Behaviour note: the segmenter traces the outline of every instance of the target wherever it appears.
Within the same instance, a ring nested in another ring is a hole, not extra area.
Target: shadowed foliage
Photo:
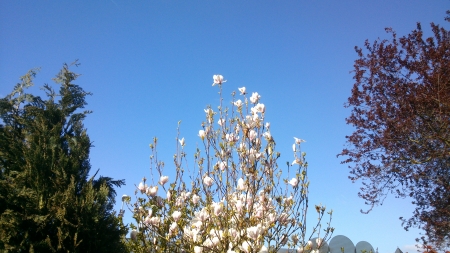
[[[13,252],[123,252],[124,248],[121,241],[126,232],[113,211],[115,192],[114,187],[124,185],[124,181],[105,177],[95,179],[96,175],[89,177],[90,168],[89,151],[92,146],[82,122],[90,111],[78,111],[86,106],[85,97],[90,94],[72,82],[79,76],[70,71],[67,64],[53,80],[60,85],[59,92],[55,92],[48,84],[42,88],[46,93],[46,100],[25,92],[28,87],[32,86],[32,80],[37,70],[30,70],[14,88],[13,92],[0,100],[0,251]]]

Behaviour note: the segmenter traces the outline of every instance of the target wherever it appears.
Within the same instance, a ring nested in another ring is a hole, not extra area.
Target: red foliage
[[[345,121],[355,127],[353,134],[346,137],[349,146],[339,154],[348,157],[341,163],[349,163],[351,181],[362,180],[363,186],[358,194],[370,206],[367,214],[375,205],[382,204],[387,194],[393,194],[397,197],[411,197],[416,208],[411,218],[402,220],[406,230],[411,227],[423,228],[426,236],[421,238],[423,242],[445,247],[450,245],[450,78],[450,35],[448,31],[432,23],[433,37],[423,38],[423,32],[419,22],[416,29],[406,36],[399,38],[392,29],[385,29],[393,37],[389,40],[378,40],[371,44],[365,41],[365,49],[354,47],[359,57],[354,64],[354,85],[346,107],[352,107],[352,113]]]

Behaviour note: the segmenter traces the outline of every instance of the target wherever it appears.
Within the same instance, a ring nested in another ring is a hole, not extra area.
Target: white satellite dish
[[[356,253],[373,253],[375,252],[371,244],[365,241],[361,241],[357,243],[355,249],[356,247]]]
[[[342,235],[338,235],[334,237],[333,237],[330,242],[329,245],[329,249],[331,253],[355,253],[355,247],[353,243],[348,237]],[[361,252],[356,252],[359,253]]]

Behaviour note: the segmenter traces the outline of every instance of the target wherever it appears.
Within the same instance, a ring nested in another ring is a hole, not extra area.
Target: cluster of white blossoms
[[[127,244],[133,252],[217,252],[240,253],[275,252],[282,248],[295,249],[299,252],[311,252],[311,248],[306,226],[306,218],[308,202],[308,191],[307,164],[299,146],[305,141],[294,137],[293,149],[294,162],[287,164],[287,170],[283,171],[278,166],[277,160],[281,155],[275,151],[275,141],[270,129],[270,123],[265,122],[266,106],[260,102],[261,96],[255,91],[248,99],[245,86],[238,89],[242,98],[235,100],[234,91],[230,110],[220,104],[217,112],[210,107],[204,110],[206,118],[198,135],[202,148],[198,148],[194,155],[195,165],[193,169],[187,169],[186,155],[184,151],[187,143],[184,138],[178,138],[179,144],[174,159],[175,177],[169,185],[169,178],[164,175],[164,163],[157,160],[157,138],[151,145],[151,170],[156,170],[159,175],[159,180],[148,186],[146,178],[137,186],[136,195],[141,194],[134,205],[129,206],[137,225],[132,225],[131,239]],[[326,228],[322,228],[321,222],[326,207],[316,206],[319,222],[307,230],[326,240],[333,231],[328,221]],[[222,75],[213,75],[213,86],[218,85],[222,98],[222,85],[226,82]],[[158,188],[162,188],[166,195],[162,195]]]

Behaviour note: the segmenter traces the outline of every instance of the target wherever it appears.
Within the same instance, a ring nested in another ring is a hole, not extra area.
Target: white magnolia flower
[[[204,109],[204,111],[207,115],[208,116],[212,115],[214,113],[212,109],[210,108],[206,108],[208,109]]]
[[[294,152],[298,151],[296,149],[296,145],[295,142],[292,146],[293,152]]]
[[[157,190],[158,192],[158,187],[156,186],[152,187],[148,187],[146,191],[147,195],[152,196],[152,197],[156,196]]]
[[[257,240],[259,236],[263,231],[261,225],[257,225],[259,226],[254,226],[247,228],[247,237],[253,240]]]
[[[263,135],[264,138],[268,141],[270,141],[272,137],[270,133],[271,132],[265,132]]]
[[[225,120],[221,118],[221,119],[218,120],[218,124],[221,126],[223,126],[225,124]]]
[[[168,182],[169,178],[168,176],[161,176],[160,179],[159,183],[162,185],[163,185]]]
[[[259,101],[260,97],[260,95],[256,92],[254,92],[250,98],[251,103],[255,104]]]
[[[143,193],[146,191],[147,187],[147,185],[142,182],[138,185],[138,189]]]
[[[307,142],[305,140],[294,137],[296,145],[297,144],[301,144],[303,142]]]
[[[270,128],[270,122],[266,122],[265,127],[266,128]]]
[[[318,247],[320,247],[322,243],[323,239],[322,241],[322,238],[316,238],[316,242]]]
[[[223,80],[223,76],[221,75],[213,75],[213,81],[214,81],[212,85],[213,86],[215,86],[217,84],[221,85],[223,83],[227,81],[225,80]]]
[[[251,130],[249,133],[249,138],[250,140],[254,140],[257,136],[257,134],[255,130]]]
[[[256,111],[260,113],[264,113],[265,111],[265,105],[260,103],[256,104],[258,105],[254,105],[256,106],[254,107]]]
[[[245,95],[246,93],[246,87],[242,87],[237,89],[239,90],[241,95]]]
[[[199,202],[200,198],[198,195],[194,194],[192,197],[192,201],[195,205],[196,204]]]
[[[212,204],[214,205],[214,213],[217,217],[218,216],[222,213],[223,207],[222,203],[218,202],[220,203],[216,203]]]
[[[267,247],[263,245],[259,252],[260,253],[268,253],[268,251]]]
[[[205,176],[203,180],[203,183],[209,187],[213,184],[213,179],[211,177],[207,176]]]
[[[178,226],[176,222],[172,222],[169,228],[169,234],[173,233],[176,229]]]
[[[155,226],[159,226],[160,221],[160,217],[153,217],[151,218],[150,219],[149,224]]]
[[[227,165],[225,161],[221,161],[223,162],[218,162],[218,166],[221,171],[224,171],[227,167]]]
[[[237,187],[236,189],[240,191],[242,191],[246,190],[245,183],[243,179],[241,178],[239,178],[238,182]]]
[[[301,165],[301,161],[297,158],[292,162],[292,166],[296,164]]]
[[[184,147],[185,143],[185,141],[184,136],[183,138],[179,140],[180,145],[183,147]]]
[[[289,182],[290,185],[294,187],[296,187],[297,186],[299,182],[297,178],[292,178]]]
[[[235,133],[229,133],[231,134],[226,134],[226,138],[228,142],[237,142],[239,140],[239,136],[234,134]]]
[[[197,246],[194,247],[194,252],[197,253],[202,253],[203,249],[203,247]]]
[[[169,201],[171,197],[171,193],[169,189],[167,192],[167,198]]]
[[[243,104],[241,100],[240,99],[234,102],[234,104],[235,106],[239,108],[242,107]]]
[[[174,211],[172,215],[172,218],[176,221],[178,221],[181,216],[181,212],[179,211]]]
[[[199,132],[198,136],[203,140],[206,136],[206,132],[203,130],[199,130]]]
[[[252,250],[252,245],[250,244],[246,241],[244,241],[240,247],[242,251],[246,253],[250,253]]]

